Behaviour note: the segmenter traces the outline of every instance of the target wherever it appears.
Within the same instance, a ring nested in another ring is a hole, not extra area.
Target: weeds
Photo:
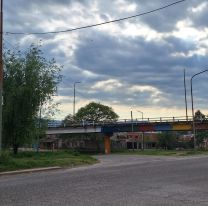
[[[8,152],[2,152],[0,156],[0,172],[5,171],[9,171],[13,170],[24,169],[42,167],[57,166],[66,167],[70,167],[75,165],[92,164],[97,162],[97,160],[92,157],[88,155],[80,154],[79,152],[75,151],[58,151],[56,152],[20,152],[16,155],[14,155]]]

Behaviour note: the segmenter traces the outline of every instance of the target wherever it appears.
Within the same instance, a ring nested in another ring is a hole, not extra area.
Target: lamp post
[[[142,132],[142,150],[144,150],[144,132]],[[142,114],[142,123],[143,121],[143,114],[145,114],[141,111],[138,110],[136,111]]]
[[[208,72],[208,69],[207,69],[205,70],[204,70],[198,73],[194,74],[191,78],[191,96],[192,110],[193,125],[193,129],[192,127],[193,131],[194,139],[194,149],[196,149],[196,136],[195,138],[196,133],[195,126],[194,116],[194,112],[193,97],[193,93],[192,84],[193,78],[200,74],[205,73],[203,72]]]
[[[131,108],[131,119],[132,129],[132,133],[133,131],[133,113]]]
[[[143,112],[138,110],[136,111],[142,114],[142,122],[143,120]]]
[[[187,94],[186,89],[186,71],[184,68],[184,91],[185,103],[186,115],[186,119],[188,122],[188,117],[187,104],[187,97],[186,92]]]
[[[132,135],[133,135],[134,129],[133,122],[133,114],[132,107],[130,107],[131,111],[130,113],[131,115],[131,129]],[[133,136],[132,137],[133,141],[132,139],[132,148],[134,152],[134,140]]]
[[[73,108],[73,117],[75,117],[75,101],[76,91],[75,90],[76,84],[80,83],[82,82],[77,81],[79,82],[74,82],[74,95]]]

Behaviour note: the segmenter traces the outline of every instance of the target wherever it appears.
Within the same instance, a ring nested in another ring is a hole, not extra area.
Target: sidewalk
[[[37,172],[46,171],[53,170],[62,169],[62,167],[56,166],[54,167],[50,167],[40,168],[26,169],[22,170],[10,171],[4,172],[0,172],[0,176],[7,175],[13,175],[17,174],[30,173]]]

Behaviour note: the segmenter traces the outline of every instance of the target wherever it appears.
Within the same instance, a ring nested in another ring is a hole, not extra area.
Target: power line
[[[16,35],[39,35],[52,34],[63,33],[70,32],[83,29],[95,27],[111,23],[113,23],[117,22],[122,21],[133,18],[145,15],[161,10],[186,1],[187,0],[181,0],[168,4],[164,6],[149,11],[134,15],[122,18],[109,21],[99,23],[85,26],[69,29],[56,31],[42,32],[5,32],[5,34]]]

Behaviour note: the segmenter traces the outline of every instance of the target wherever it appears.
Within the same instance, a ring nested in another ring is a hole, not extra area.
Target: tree
[[[206,116],[199,110],[198,109],[195,113],[194,119],[200,121],[202,121],[206,119]]]
[[[158,146],[163,148],[166,149],[173,149],[176,143],[176,139],[175,135],[173,135],[167,132],[166,132],[159,134],[158,139]]]
[[[63,126],[66,126],[71,125],[75,122],[74,119],[73,115],[69,114],[64,118],[63,122]]]
[[[46,103],[50,101],[53,94],[55,93],[57,84],[60,82],[61,78],[60,73],[61,67],[57,66],[54,59],[48,61],[43,57],[43,53],[39,47],[32,45],[28,49],[25,53],[19,52],[21,51],[15,52],[9,50],[5,52],[4,57],[4,91],[3,95],[4,99],[3,110],[3,135],[4,145],[8,146],[12,146],[15,154],[18,152],[18,147],[23,145],[26,143],[37,133],[38,125],[37,118],[38,120],[38,112],[41,106]]]
[[[79,121],[86,120],[98,122],[101,121],[112,121],[117,120],[119,116],[115,113],[111,107],[106,106],[99,103],[93,102],[90,103],[86,105],[86,106],[79,109],[75,117],[76,120]]]
[[[206,141],[208,138],[208,131],[198,131],[196,135],[196,142],[198,146],[202,145],[205,139]]]

